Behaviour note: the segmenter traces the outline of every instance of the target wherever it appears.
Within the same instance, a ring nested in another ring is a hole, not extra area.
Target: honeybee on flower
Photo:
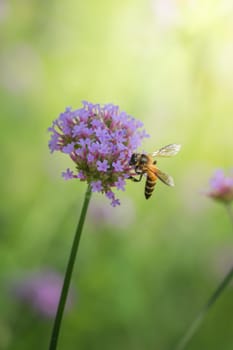
[[[156,151],[151,154],[147,154],[133,153],[130,160],[129,165],[133,166],[135,173],[140,176],[138,179],[132,176],[130,178],[135,182],[141,182],[143,175],[146,175],[145,192],[145,197],[146,199],[150,198],[153,192],[158,179],[168,186],[174,186],[174,182],[173,178],[169,175],[161,171],[157,166],[157,161],[152,158],[157,157],[170,157],[175,156],[179,151],[182,145],[176,144],[169,144]]]

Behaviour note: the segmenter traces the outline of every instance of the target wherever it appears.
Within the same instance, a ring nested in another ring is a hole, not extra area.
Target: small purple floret
[[[100,172],[102,172],[100,171],[107,172],[108,167],[108,163],[107,160],[103,160],[102,162],[98,160],[96,163],[97,164],[97,168]]]
[[[82,109],[74,110],[68,108],[54,121],[52,127],[49,128],[51,135],[49,146],[51,152],[58,151],[69,155],[77,167],[75,172],[68,169],[62,174],[65,180],[73,178],[77,178],[88,183],[92,187],[92,191],[105,193],[107,197],[111,200],[111,204],[115,206],[119,204],[119,200],[115,198],[112,188],[120,190],[124,190],[125,180],[129,175],[130,171],[129,162],[131,156],[141,144],[142,140],[149,136],[142,128],[143,124],[126,113],[119,110],[119,107],[112,104],[107,104],[102,106],[84,101]]]
[[[117,189],[120,190],[125,191],[125,184],[126,184],[124,179],[120,178],[115,182],[115,184]]]
[[[123,169],[122,165],[120,160],[116,160],[118,161],[112,163],[112,165],[115,171],[118,172],[119,171],[120,173]]]
[[[72,171],[68,168],[65,172],[62,172],[62,177],[65,179],[63,180],[68,180],[74,178],[74,175]]]
[[[91,184],[92,190],[92,192],[101,192],[102,190],[102,185],[100,180],[96,181],[94,183],[94,180]]]

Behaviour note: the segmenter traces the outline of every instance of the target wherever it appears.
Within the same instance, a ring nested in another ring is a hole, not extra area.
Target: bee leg
[[[156,159],[153,163],[154,165],[157,164],[157,163]]]
[[[141,173],[139,178],[138,179],[132,176],[131,176],[128,178],[135,182],[140,182],[142,178],[143,174],[144,173]]]

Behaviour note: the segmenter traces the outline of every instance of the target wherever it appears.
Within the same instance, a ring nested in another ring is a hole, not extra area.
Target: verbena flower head
[[[229,177],[225,176],[223,170],[219,169],[217,170],[216,170],[213,176],[210,180],[210,190],[205,193],[208,196],[214,199],[224,202],[231,202],[233,199],[233,172]]]
[[[59,151],[69,155],[76,165],[75,171],[68,169],[62,173],[64,179],[66,180],[75,178],[88,183],[91,187],[93,192],[103,192],[111,201],[112,207],[121,204],[111,189],[114,188],[124,191],[125,187],[125,181],[129,176],[130,169],[129,164],[130,157],[141,144],[142,139],[148,136],[145,131],[142,123],[124,112],[119,110],[119,107],[112,104],[107,104],[102,106],[98,104],[94,104],[84,101],[82,108],[75,110],[68,108],[54,121],[52,127],[48,129],[51,133],[49,144],[50,152]]]
[[[54,271],[46,271],[41,272],[32,274],[18,281],[15,281],[13,285],[13,292],[16,298],[21,302],[27,305],[39,314],[47,318],[53,318],[56,314],[58,304],[62,287],[63,281],[62,277],[58,273]],[[72,304],[73,299],[70,293],[67,300],[66,308],[70,308]]]

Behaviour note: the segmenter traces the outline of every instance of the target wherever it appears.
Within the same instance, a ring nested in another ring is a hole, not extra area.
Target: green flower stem
[[[184,350],[198,329],[209,310],[221,295],[233,277],[233,265],[232,267],[220,284],[214,292],[206,304],[195,319],[194,320],[176,347],[175,350]],[[233,214],[232,209],[229,202],[225,206],[232,224],[233,226]]]
[[[64,310],[69,289],[71,278],[76,257],[82,231],[87,211],[91,196],[91,188],[89,185],[86,191],[82,209],[79,221],[74,238],[70,254],[69,260],[67,266],[64,280],[60,298],[58,307],[55,319],[50,342],[49,350],[54,350],[57,348],[57,344],[63,315]]]
[[[218,287],[214,292],[206,304],[192,323],[190,327],[189,327],[184,335],[176,347],[175,350],[184,350],[186,346],[192,338],[198,329],[204,318],[211,307],[217,300],[231,280],[233,276],[233,266],[228,273]]]

